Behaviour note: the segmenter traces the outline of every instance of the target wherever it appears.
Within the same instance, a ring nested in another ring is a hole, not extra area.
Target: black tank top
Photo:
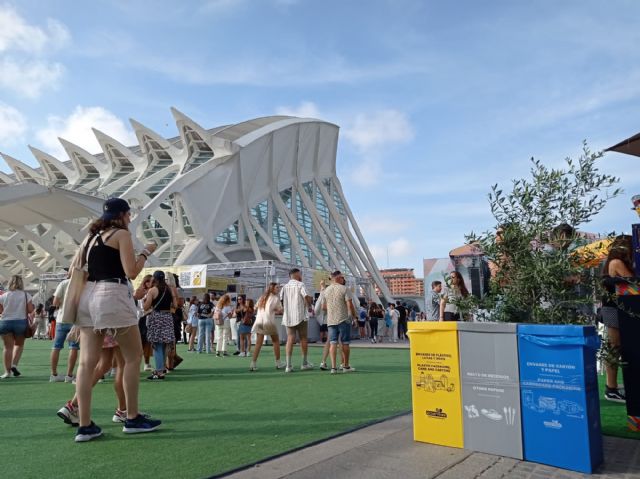
[[[169,287],[165,287],[164,292],[159,290],[159,293],[157,297],[154,301],[152,306],[155,311],[170,311],[172,303],[172,292]]]
[[[109,246],[104,243],[100,232],[89,252],[88,259],[88,281],[97,281],[117,278],[126,280],[126,276],[121,262],[119,250]],[[107,235],[107,241],[111,237],[114,232]]]

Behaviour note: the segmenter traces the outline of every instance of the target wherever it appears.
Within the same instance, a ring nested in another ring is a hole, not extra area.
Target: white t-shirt
[[[64,299],[66,295],[70,281],[70,279],[65,279],[58,285],[54,293],[54,298],[58,299],[60,306],[56,309],[55,314],[56,319],[59,315],[61,318],[64,306]]]
[[[399,321],[400,313],[395,309],[390,309],[389,313],[391,317],[392,321],[397,322]]]
[[[304,283],[291,278],[288,283],[284,285],[280,293],[280,299],[283,305],[284,310],[282,324],[287,327],[292,327],[296,326],[302,322],[308,320],[306,306],[305,297],[308,296]]]
[[[26,319],[26,304],[33,299],[29,294],[19,290],[12,291],[8,291],[0,297],[0,303],[3,307],[2,320],[22,320]]]

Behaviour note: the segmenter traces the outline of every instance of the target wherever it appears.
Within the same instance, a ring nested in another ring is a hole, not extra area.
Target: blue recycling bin
[[[526,460],[591,474],[603,461],[603,452],[596,364],[596,355],[600,341],[594,326],[536,325],[520,324],[518,328],[520,379],[524,456]]]

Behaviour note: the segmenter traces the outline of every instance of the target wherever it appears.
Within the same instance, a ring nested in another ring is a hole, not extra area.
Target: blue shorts
[[[10,320],[0,320],[0,335],[11,334],[17,337],[21,336],[24,337],[27,325],[26,319],[12,319]]]
[[[337,344],[339,337],[341,343],[346,345],[350,344],[351,334],[351,321],[345,321],[336,325],[328,325],[329,335],[329,340],[331,344]]]
[[[252,328],[252,327],[248,325],[240,324],[238,328],[238,333],[241,334],[251,334]]]
[[[64,343],[73,325],[71,324],[60,323],[56,323],[55,337],[52,349],[56,350],[60,350],[64,348]],[[74,341],[69,341],[69,349],[79,350],[79,343]]]

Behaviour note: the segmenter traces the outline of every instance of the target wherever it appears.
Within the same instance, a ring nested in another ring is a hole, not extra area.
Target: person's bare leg
[[[124,373],[124,368],[125,362],[119,347],[113,348],[115,363],[116,361],[116,374],[114,380],[114,391],[116,395],[118,403],[118,408],[122,411],[126,410],[126,399],[124,391],[123,381]]]
[[[139,380],[139,366],[142,355],[142,349],[139,329],[135,326],[118,329],[115,339],[117,340],[124,360],[123,375],[123,385],[126,402],[127,417],[134,420],[139,414],[138,406]]]
[[[51,375],[56,376],[57,376],[57,368],[59,360],[60,353],[60,349],[52,349],[50,357]]]
[[[329,355],[330,345],[329,341],[328,341],[324,343],[322,357],[321,362],[322,364],[326,364],[326,360]]]
[[[70,349],[69,352],[68,362],[67,369],[67,376],[73,377],[73,372],[75,368],[78,356],[78,350],[76,349]]]
[[[347,344],[343,344],[342,347],[343,359],[343,363],[346,368],[350,367],[349,358],[350,360],[350,346]]]
[[[12,365],[17,367],[21,358],[24,348],[25,339],[24,335],[19,337],[15,337],[15,341],[13,349],[13,354]]]
[[[287,342],[285,348],[286,366],[288,367],[292,367],[291,358],[295,342],[295,330],[292,336],[291,332],[287,334]]]
[[[257,334],[256,344],[255,345],[252,357],[252,363],[256,363],[260,353],[264,339],[264,335],[260,334]]]
[[[308,338],[306,334],[302,336],[301,335],[300,342],[301,348],[303,360],[302,359],[302,364],[305,365],[308,363],[307,357],[308,353]]]
[[[330,347],[330,348],[331,369],[337,369],[336,366],[336,354],[337,344],[331,342]]]
[[[11,363],[13,357],[14,343],[14,338],[13,334],[6,334],[2,336],[4,348],[3,355],[3,362],[5,370],[5,373],[10,373],[12,364]]]
[[[79,411],[79,426],[84,427],[89,426],[91,422],[91,405],[93,381],[93,377],[100,355],[104,338],[102,334],[96,334],[92,327],[80,327],[80,341],[82,345],[82,351],[81,349],[76,384],[76,392]]]
[[[271,338],[273,345],[273,350],[275,358],[276,361],[280,361],[281,356],[280,345],[280,340],[278,335],[276,334],[277,335],[272,335]]]
[[[192,330],[189,337],[189,344],[188,348],[189,350],[193,350],[194,348],[194,344],[196,336],[197,338],[198,331],[197,327],[192,326]]]

